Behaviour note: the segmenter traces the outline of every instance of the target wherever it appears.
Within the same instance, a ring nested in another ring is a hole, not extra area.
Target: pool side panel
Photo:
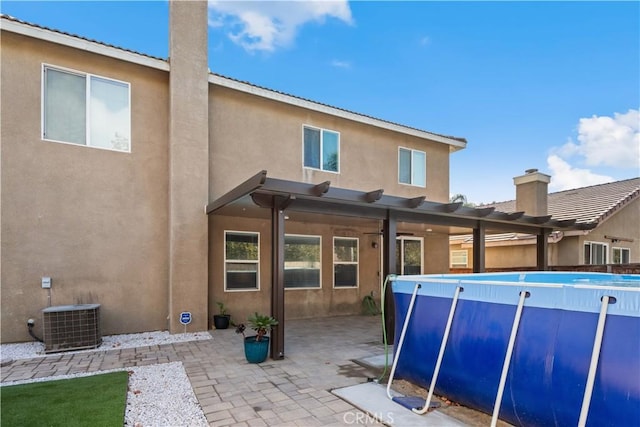
[[[578,421],[598,318],[600,290],[575,288],[570,286],[532,287],[531,297],[526,300],[501,408],[501,418],[515,425],[576,425]],[[520,290],[517,286],[495,286],[466,283],[457,308],[435,392],[465,405],[491,414]],[[609,312],[617,305],[618,311],[633,315],[608,314],[606,323],[599,365],[587,424],[595,426],[632,424],[640,419],[640,321],[637,308],[638,291],[617,291],[617,303],[609,306]],[[421,286],[397,368],[398,377],[405,378],[425,387],[429,386],[455,287],[461,282],[455,280],[448,283],[436,284],[420,280]],[[400,280],[393,283],[396,306],[396,341],[400,333],[416,278],[412,277],[407,281]],[[578,300],[578,311],[559,308],[567,300]],[[510,303],[490,302],[492,298],[506,300]],[[594,304],[583,302],[594,298]],[[561,297],[554,303],[554,294]],[[479,296],[480,302],[470,299]]]

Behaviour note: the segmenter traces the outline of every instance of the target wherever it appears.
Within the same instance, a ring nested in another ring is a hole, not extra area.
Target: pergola
[[[332,187],[329,181],[312,184],[267,177],[267,171],[263,170],[207,205],[206,214],[229,215],[262,216],[267,212],[271,218],[272,264],[272,286],[271,303],[272,315],[279,320],[278,326],[271,333],[271,358],[278,359],[284,358],[284,270],[285,212],[295,212],[353,217],[383,221],[382,234],[384,242],[394,242],[398,234],[398,223],[412,223],[446,227],[451,235],[472,229],[473,238],[473,272],[479,273],[485,270],[485,236],[487,232],[517,232],[537,235],[537,269],[547,270],[548,235],[554,230],[588,230],[595,226],[590,223],[578,223],[574,220],[554,220],[550,215],[540,216],[530,216],[522,212],[499,212],[492,208],[477,208],[464,206],[460,203],[441,203],[429,201],[424,197],[407,198],[384,195],[384,190],[358,191]],[[383,277],[396,273],[396,245],[386,243],[383,250]],[[391,291],[389,287],[385,296],[385,309],[387,329],[392,335],[395,316]]]

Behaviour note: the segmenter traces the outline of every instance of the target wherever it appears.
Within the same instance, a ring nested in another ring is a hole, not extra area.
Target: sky
[[[450,155],[450,194],[463,194],[469,202],[477,204],[515,199],[514,178],[533,168],[551,176],[550,193],[640,176],[640,2],[468,1],[226,1],[209,1],[209,67],[212,72],[260,86],[430,132],[468,139],[467,148]],[[168,2],[162,1],[59,2],[22,0],[0,2],[2,14],[161,58],[168,57]]]

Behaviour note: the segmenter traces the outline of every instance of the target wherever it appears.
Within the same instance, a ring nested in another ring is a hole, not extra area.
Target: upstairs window
[[[42,139],[127,152],[131,152],[130,93],[130,84],[89,74],[43,66],[43,77]]]
[[[584,249],[584,265],[598,265],[607,264],[607,255],[608,245],[600,243],[592,242],[585,242]]]
[[[339,161],[340,137],[339,133],[333,131],[305,126],[303,130],[304,148],[304,160],[303,158],[304,167],[339,173]]]
[[[426,153],[422,151],[399,147],[398,164],[398,177],[399,183],[422,187],[426,187]]]
[[[615,264],[629,264],[630,256],[630,249],[628,248],[621,248],[615,247],[613,248],[612,249],[612,263]]]

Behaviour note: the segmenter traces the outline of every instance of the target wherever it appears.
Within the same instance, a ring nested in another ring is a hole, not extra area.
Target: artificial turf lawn
[[[123,426],[125,411],[128,382],[128,373],[124,371],[77,378],[0,387],[0,425],[5,426],[38,426],[57,427],[87,426],[96,427]]]

